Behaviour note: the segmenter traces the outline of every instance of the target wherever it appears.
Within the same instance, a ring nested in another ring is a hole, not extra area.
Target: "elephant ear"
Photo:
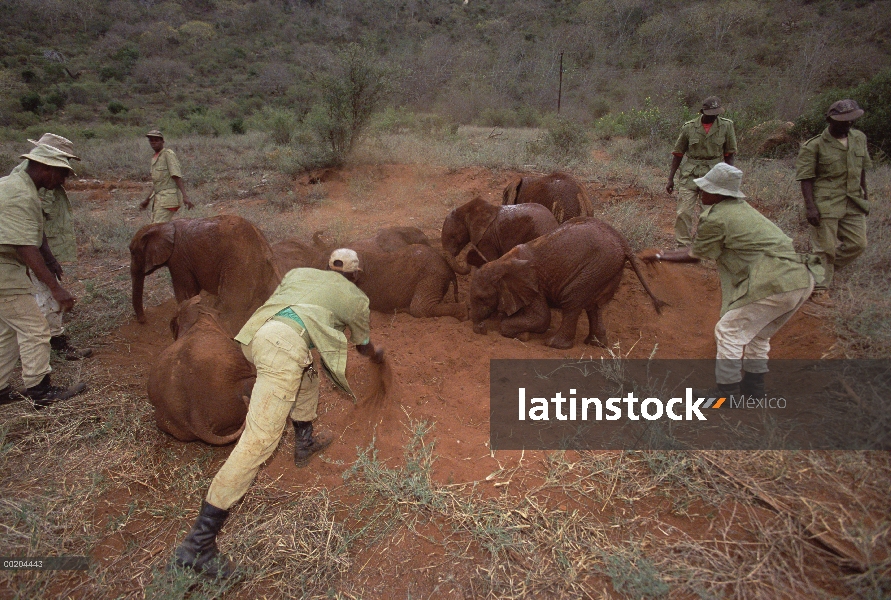
[[[155,270],[166,263],[171,257],[174,247],[175,230],[173,223],[166,223],[157,226],[143,235],[142,244],[145,263],[145,271],[147,274]]]
[[[512,259],[508,265],[508,269],[498,283],[499,302],[498,310],[509,317],[529,304],[541,295],[539,289],[537,277],[529,260]]]
[[[518,177],[510,182],[504,190],[503,193],[503,205],[511,205],[516,204],[520,188],[522,185],[523,179]]]

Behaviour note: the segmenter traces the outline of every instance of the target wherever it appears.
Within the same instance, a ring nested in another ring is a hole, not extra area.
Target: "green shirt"
[[[51,250],[59,262],[76,262],[77,258],[76,240],[73,223],[73,218],[71,205],[65,189],[61,186],[55,190],[48,190],[41,188],[38,192],[41,201],[45,224],[45,233]],[[27,167],[27,159],[14,168],[12,173],[21,172]]]
[[[809,268],[813,269],[816,281],[822,280],[822,266],[804,264],[810,258],[796,253],[791,240],[777,226],[742,199],[727,199],[713,205],[705,206],[700,216],[698,228],[690,253],[696,257],[716,260],[722,291],[721,316],[728,311],[779,293],[805,288],[810,285]]]
[[[182,204],[181,192],[172,177],[182,177],[182,170],[179,162],[174,152],[165,147],[157,156],[152,158],[151,167],[151,174],[153,185],[153,208],[179,208]]]
[[[733,121],[722,117],[717,117],[707,134],[702,124],[700,116],[684,124],[672,152],[678,156],[685,156],[679,170],[679,185],[692,190],[698,189],[692,179],[704,176],[716,164],[722,161],[726,155],[735,154],[737,150],[736,136]]]
[[[347,339],[343,332],[348,326],[351,333],[350,342],[361,345],[369,343],[370,329],[369,300],[365,294],[354,284],[337,272],[305,268],[290,270],[267,302],[254,313],[234,339],[247,346],[261,326],[285,308],[291,308],[299,317],[313,343],[318,349],[324,365],[335,384],[348,393],[353,394],[346,379]]]
[[[849,130],[847,147],[831,135],[827,126],[821,134],[810,139],[801,147],[796,164],[796,180],[814,179],[814,201],[822,218],[840,218],[845,215],[848,200],[854,202],[865,214],[869,214],[869,203],[863,196],[861,185],[861,176],[864,170],[872,167],[872,162],[867,149],[866,137],[861,131],[853,129]]]
[[[26,265],[20,260],[14,246],[41,246],[44,234],[44,218],[37,190],[30,176],[24,170],[0,179],[0,256],[0,296],[32,293],[32,285],[28,275]]]

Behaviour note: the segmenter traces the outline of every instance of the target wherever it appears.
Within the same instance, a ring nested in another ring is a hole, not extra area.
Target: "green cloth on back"
[[[346,378],[347,342],[344,329],[349,327],[351,334],[350,342],[359,345],[368,344],[370,337],[370,315],[368,298],[357,286],[337,272],[301,268],[289,271],[267,302],[254,313],[234,339],[240,343],[249,344],[261,326],[285,308],[291,308],[303,322],[313,344],[318,348],[324,367],[335,384],[348,393],[353,395]]]
[[[688,189],[695,190],[699,189],[692,180],[703,176],[717,163],[723,161],[725,155],[737,153],[737,141],[733,121],[719,116],[713,123],[707,134],[701,122],[702,114],[697,118],[684,123],[672,153],[684,156],[684,160],[680,166],[678,184]]]
[[[151,174],[153,185],[153,207],[164,208],[179,208],[182,204],[182,197],[176,182],[172,179],[174,176],[182,178],[182,170],[179,162],[174,152],[168,148],[164,148],[157,156],[152,158],[151,167]]]
[[[866,136],[861,131],[853,129],[849,130],[847,147],[831,135],[827,126],[821,134],[810,139],[801,147],[796,163],[796,180],[814,179],[814,201],[822,218],[840,218],[845,215],[848,198],[855,203],[865,214],[869,214],[869,203],[863,196],[861,185],[861,175],[864,170],[872,167],[872,162],[868,152]]]
[[[716,259],[722,292],[721,317],[727,312],[775,294],[804,288],[810,286],[809,269],[813,272],[816,282],[822,281],[823,267],[806,255],[796,254],[791,240],[777,226],[742,199],[726,199],[713,205],[705,206],[700,216],[698,228],[690,253],[696,258]]]
[[[37,190],[30,176],[24,170],[0,179],[0,237],[0,295],[32,294],[32,284],[28,276],[26,265],[20,260],[14,246],[34,246],[39,248],[42,244],[44,233],[44,219],[41,205]]]

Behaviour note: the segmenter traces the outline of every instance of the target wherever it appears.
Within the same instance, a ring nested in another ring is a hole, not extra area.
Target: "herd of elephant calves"
[[[362,269],[357,284],[369,298],[371,309],[382,312],[406,311],[415,317],[452,316],[461,320],[472,319],[475,332],[486,333],[485,320],[499,313],[501,334],[510,337],[549,330],[552,307],[562,310],[561,325],[545,344],[566,350],[574,345],[578,319],[584,310],[590,323],[586,344],[604,345],[607,338],[600,311],[618,289],[627,260],[658,311],[664,303],[653,294],[642,275],[640,262],[624,237],[607,223],[592,217],[592,207],[584,188],[568,174],[554,173],[545,177],[519,177],[504,189],[502,206],[495,206],[478,197],[451,211],[442,223],[442,251],[433,248],[423,232],[410,226],[381,229],[374,237],[340,245],[357,251]],[[170,325],[175,341],[161,354],[149,374],[148,393],[160,429],[185,442],[200,439],[216,446],[233,442],[243,431],[250,393],[257,375],[233,338],[255,310],[265,303],[289,269],[307,267],[325,269],[333,247],[324,243],[318,234],[308,241],[292,238],[271,246],[259,229],[241,217],[225,215],[143,226],[130,243],[133,308],[140,323],[145,321],[142,296],[145,275],[167,265],[179,308]],[[458,301],[457,273],[467,275],[473,267],[467,304]],[[464,262],[457,256],[469,246]],[[452,302],[445,298],[452,285]]]

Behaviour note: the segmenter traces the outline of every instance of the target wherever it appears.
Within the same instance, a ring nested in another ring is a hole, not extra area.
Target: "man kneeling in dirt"
[[[352,249],[337,249],[330,255],[328,271],[304,268],[289,271],[268,301],[254,313],[236,337],[249,361],[257,367],[257,379],[252,392],[245,428],[238,443],[212,482],[198,517],[187,537],[176,550],[174,562],[212,576],[229,577],[234,571],[235,565],[217,549],[216,540],[233,504],[243,497],[262,465],[272,454],[280,440],[289,415],[295,427],[295,465],[304,467],[313,454],[326,448],[334,438],[327,432],[314,435],[312,421],[316,418],[319,393],[318,374],[313,370],[310,348],[317,347],[326,371],[337,386],[352,395],[346,378],[347,340],[343,332],[347,326],[360,354],[379,364],[384,361],[384,349],[375,349],[369,338],[369,299],[353,282],[360,269],[358,256]]]
[[[716,260],[722,291],[721,317],[715,328],[717,351],[716,373],[717,389],[695,393],[727,396],[739,394],[761,398],[766,395],[764,383],[771,338],[808,299],[816,281],[823,279],[823,269],[817,257],[795,253],[791,239],[773,223],[748,204],[740,189],[742,171],[726,163],[718,163],[703,177],[694,181],[701,191],[704,209],[700,216],[698,231],[691,247],[659,252],[641,258],[646,261],[696,262],[703,258]]]

